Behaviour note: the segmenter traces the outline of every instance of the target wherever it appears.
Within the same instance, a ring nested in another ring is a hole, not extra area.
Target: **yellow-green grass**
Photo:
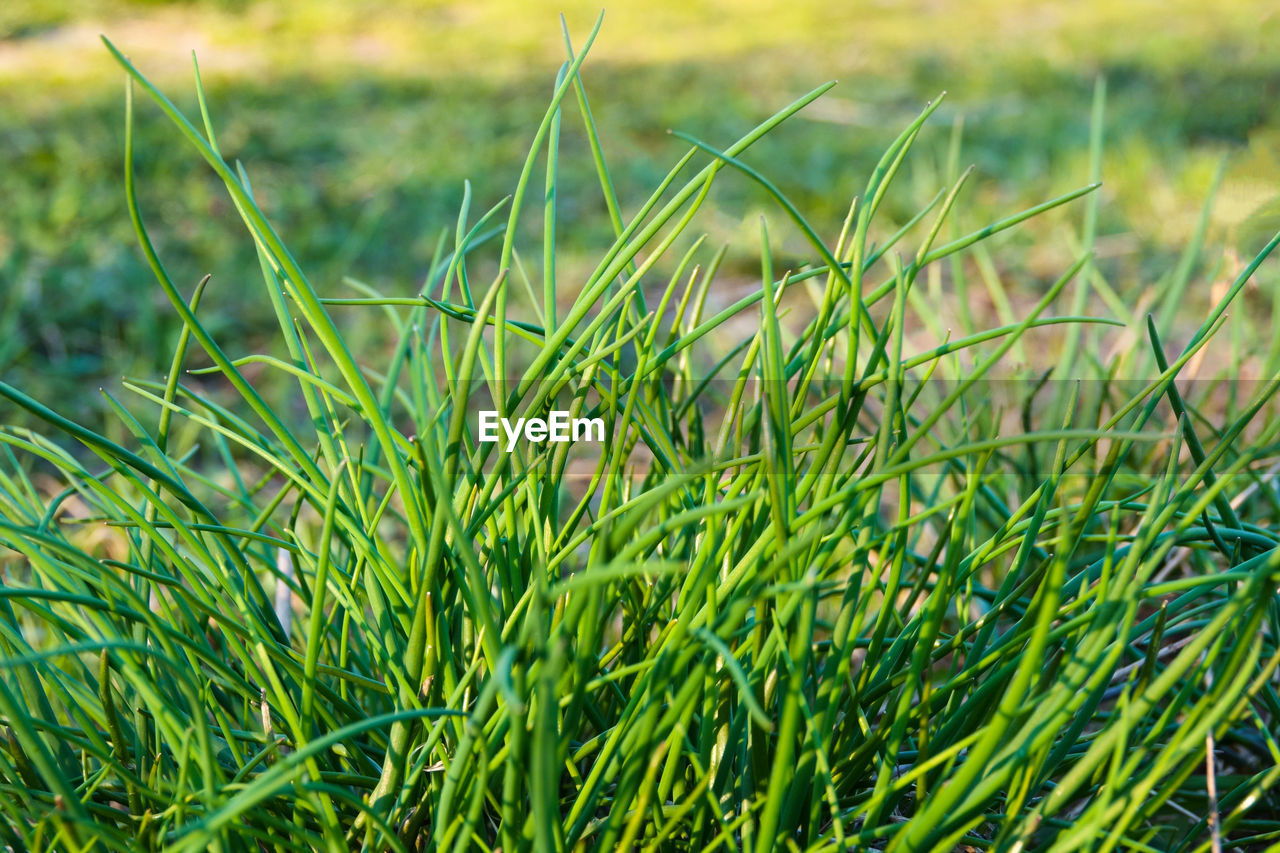
[[[139,281],[146,271],[130,245],[120,192],[119,71],[96,41],[105,32],[191,109],[188,50],[199,49],[227,155],[252,167],[263,203],[318,279],[334,286],[348,274],[394,293],[410,293],[426,273],[439,229],[449,224],[469,178],[477,204],[492,205],[506,192],[561,55],[553,30],[560,10],[581,30],[599,11],[589,3],[150,2],[14,0],[0,12],[0,273],[0,373],[83,414],[99,411],[89,390],[128,372],[163,368],[180,327]],[[721,144],[821,79],[841,81],[826,98],[753,150],[753,159],[827,231],[839,225],[847,198],[918,104],[946,88],[948,97],[883,209],[882,239],[930,199],[947,174],[952,127],[966,120],[955,163],[977,165],[960,225],[971,227],[1087,181],[1089,104],[1099,74],[1109,85],[1097,250],[1117,301],[1140,306],[1192,237],[1225,155],[1225,171],[1211,211],[1202,280],[1187,297],[1203,307],[1212,281],[1230,276],[1237,263],[1269,236],[1277,178],[1279,21],[1267,2],[1055,4],[982,0],[971,4],[625,3],[612,5],[590,69],[601,135],[616,153],[615,179],[625,204],[657,181],[680,146],[663,132],[672,127]],[[175,151],[169,129],[147,123],[138,130],[148,156],[138,164],[156,210],[152,228],[180,282],[211,274],[211,323],[228,323],[249,294],[241,270],[254,261],[215,182]],[[580,137],[568,133],[560,215],[563,269],[581,272],[608,234]],[[1001,269],[1026,282],[1010,298],[1031,302],[1072,252],[1063,232],[1077,224],[1053,211],[1010,237],[999,254]],[[767,198],[747,181],[730,181],[712,193],[702,225],[712,244],[731,244],[727,266],[741,277],[759,266],[751,244]],[[1250,294],[1256,351],[1269,352],[1268,300]],[[255,312],[240,312],[238,332],[250,348],[270,334]],[[779,251],[804,250],[784,234]]]

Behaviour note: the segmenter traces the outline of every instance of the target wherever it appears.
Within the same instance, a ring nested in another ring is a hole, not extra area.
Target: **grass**
[[[114,425],[94,428],[5,381],[0,394],[44,427],[1,430],[0,538],[8,547],[0,596],[0,831],[13,849],[203,849],[1104,850],[1260,849],[1280,837],[1277,805],[1280,632],[1275,358],[1240,312],[1280,235],[1226,273],[1197,230],[1138,305],[1123,300],[1097,257],[1109,98],[1095,86],[1086,167],[1075,189],[962,229],[970,172],[959,169],[960,134],[952,130],[931,201],[913,214],[882,221],[944,100],[935,99],[886,147],[835,230],[811,222],[769,176],[760,148],[829,91],[819,86],[726,145],[677,133],[685,152],[634,210],[596,125],[581,69],[596,30],[569,54],[504,201],[484,210],[467,189],[453,229],[440,235],[420,290],[310,279],[264,211],[252,164],[226,157],[203,86],[186,114],[111,46],[132,81],[125,125],[125,199],[143,255],[181,330],[162,380],[127,379],[128,404],[103,391]],[[153,103],[215,177],[246,233],[275,341],[253,349],[207,307],[218,282],[175,279],[148,228],[134,169],[147,157],[133,93]],[[751,186],[771,207],[755,224],[758,267],[750,287],[722,286],[730,256],[693,236],[717,185]],[[476,441],[476,409],[535,416],[555,405],[606,419],[606,447],[520,444],[510,453]],[[997,256],[1004,240],[1046,216],[1069,222],[1049,285],[1025,287]],[[581,273],[562,260],[570,160],[595,179],[601,246]],[[1214,291],[1209,309],[1188,316],[1186,294]],[[290,389],[271,402],[258,389],[268,375]],[[341,314],[380,334],[347,335]],[[1241,370],[1246,354],[1262,359],[1258,380]]]

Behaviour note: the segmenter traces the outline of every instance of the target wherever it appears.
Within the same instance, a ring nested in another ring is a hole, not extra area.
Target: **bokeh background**
[[[242,160],[277,227],[322,293],[343,297],[347,274],[397,296],[417,293],[441,228],[452,228],[465,179],[471,179],[478,212],[510,192],[564,57],[560,12],[576,42],[587,35],[600,2],[471,2],[292,0],[190,0],[183,2],[8,0],[0,4],[0,377],[78,418],[102,405],[96,389],[126,374],[154,376],[165,371],[179,326],[137,252],[122,194],[124,76],[98,39],[104,33],[194,116],[191,51],[198,53],[224,155]],[[1280,14],[1274,0],[1046,3],[1023,0],[868,2],[654,0],[607,4],[604,26],[583,73],[625,212],[632,212],[684,149],[668,127],[723,145],[801,93],[833,77],[841,82],[833,92],[753,149],[749,157],[831,238],[882,150],[931,97],[949,92],[888,201],[884,229],[906,220],[946,182],[951,144],[960,139],[958,164],[978,167],[956,216],[966,231],[1088,182],[1090,102],[1099,76],[1108,85],[1098,263],[1117,299],[1132,305],[1174,266],[1221,168],[1199,282],[1229,276],[1280,224]],[[251,244],[214,177],[153,106],[142,99],[137,120],[142,205],[171,273],[188,291],[204,273],[214,275],[201,315],[236,354],[251,351],[273,337]],[[606,247],[610,232],[577,116],[569,115],[562,140],[559,225],[564,281]],[[1068,266],[1082,227],[1079,207],[1060,210],[998,238],[998,274],[1032,292]],[[773,209],[767,196],[738,175],[721,181],[698,227],[731,248],[726,279],[757,274],[758,214]],[[1271,326],[1273,296],[1261,288],[1246,295],[1259,328]],[[357,346],[378,341],[376,323],[344,318]],[[1211,294],[1198,284],[1186,295],[1191,323]],[[800,238],[782,234],[783,248],[805,255]]]

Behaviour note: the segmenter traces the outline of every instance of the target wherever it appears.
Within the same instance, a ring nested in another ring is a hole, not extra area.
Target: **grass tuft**
[[[1276,378],[1251,383],[1204,365],[1243,346],[1227,312],[1279,242],[1278,234],[1233,279],[1194,333],[1173,343],[1172,321],[1194,275],[1202,235],[1141,311],[1120,303],[1095,263],[1107,88],[1096,87],[1089,179],[1081,188],[966,234],[955,224],[970,171],[959,171],[904,228],[880,229],[882,206],[941,99],[931,102],[886,150],[832,241],[751,160],[753,145],[832,88],[813,89],[725,146],[674,133],[690,147],[639,206],[620,199],[580,72],[600,22],[580,47],[571,45],[511,196],[475,217],[470,186],[418,292],[387,294],[360,282],[313,282],[272,224],[249,179],[254,166],[224,160],[197,70],[198,121],[191,120],[107,41],[127,77],[124,187],[133,227],[157,284],[184,325],[165,380],[127,379],[128,407],[106,392],[109,430],[75,422],[5,382],[0,394],[53,431],[0,428],[0,816],[1,843],[13,849],[734,850],[1249,850],[1280,838],[1277,667],[1280,663]],[[207,276],[186,296],[150,238],[135,180],[134,90],[142,92],[213,171],[243,223],[278,333],[275,351],[243,354],[201,314]],[[714,184],[753,181],[777,207],[760,225],[760,280],[732,280],[693,226]],[[611,238],[580,281],[558,265],[562,165],[585,139]],[[1044,287],[998,264],[998,235],[1047,210],[1079,208],[1070,258]],[[535,418],[554,408],[605,421],[605,443],[480,442],[477,410]],[[337,314],[385,325],[390,349],[353,349]],[[944,287],[962,296],[963,326],[954,336],[940,315]],[[262,372],[288,383],[290,395],[268,399],[254,387]],[[183,374],[198,348],[212,367]],[[1089,317],[1094,296],[1119,310]]]

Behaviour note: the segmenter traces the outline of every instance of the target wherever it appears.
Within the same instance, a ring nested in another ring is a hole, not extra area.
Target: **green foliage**
[[[592,117],[580,68],[594,35],[569,55],[506,200],[480,214],[467,184],[455,229],[438,234],[422,289],[402,297],[354,280],[355,299],[305,272],[258,202],[269,183],[231,156],[202,89],[186,114],[111,48],[134,82],[213,171],[227,214],[242,221],[275,340],[257,353],[217,326],[208,279],[188,294],[146,226],[133,178],[153,139],[126,122],[126,201],[143,256],[180,326],[164,382],[126,379],[131,405],[103,395],[115,425],[96,431],[5,382],[0,395],[80,449],[17,426],[1,429],[0,539],[8,548],[0,593],[0,832],[13,849],[139,849],[868,850],[1199,850],[1275,840],[1280,612],[1275,396],[1280,379],[1250,383],[1213,373],[1216,352],[1237,364],[1244,327],[1231,317],[1280,235],[1234,275],[1206,313],[1186,319],[1184,295],[1199,282],[1205,233],[1196,232],[1143,311],[1123,302],[1094,255],[1101,208],[1096,181],[968,232],[958,227],[970,173],[942,158],[932,203],[881,222],[938,100],[905,127],[874,165],[833,241],[768,176],[769,137],[830,89],[814,89],[722,149],[698,138],[634,212]],[[727,254],[689,236],[714,187],[726,183],[767,201],[757,280],[741,291],[723,287]],[[511,453],[477,440],[475,409],[536,416],[554,405],[606,420],[608,446],[520,445]],[[1068,254],[1046,286],[1016,288],[991,253],[1037,217],[1069,215]],[[562,261],[561,234],[579,229],[570,161],[600,189],[590,233],[605,236],[580,273]],[[955,331],[942,327],[941,306],[982,293],[1001,324],[966,315]],[[1093,179],[1104,170],[1106,91],[1097,86],[1088,145]],[[1052,312],[1100,300],[1111,317]],[[273,404],[257,388],[267,376],[290,390]],[[343,333],[342,313],[382,333]]]

